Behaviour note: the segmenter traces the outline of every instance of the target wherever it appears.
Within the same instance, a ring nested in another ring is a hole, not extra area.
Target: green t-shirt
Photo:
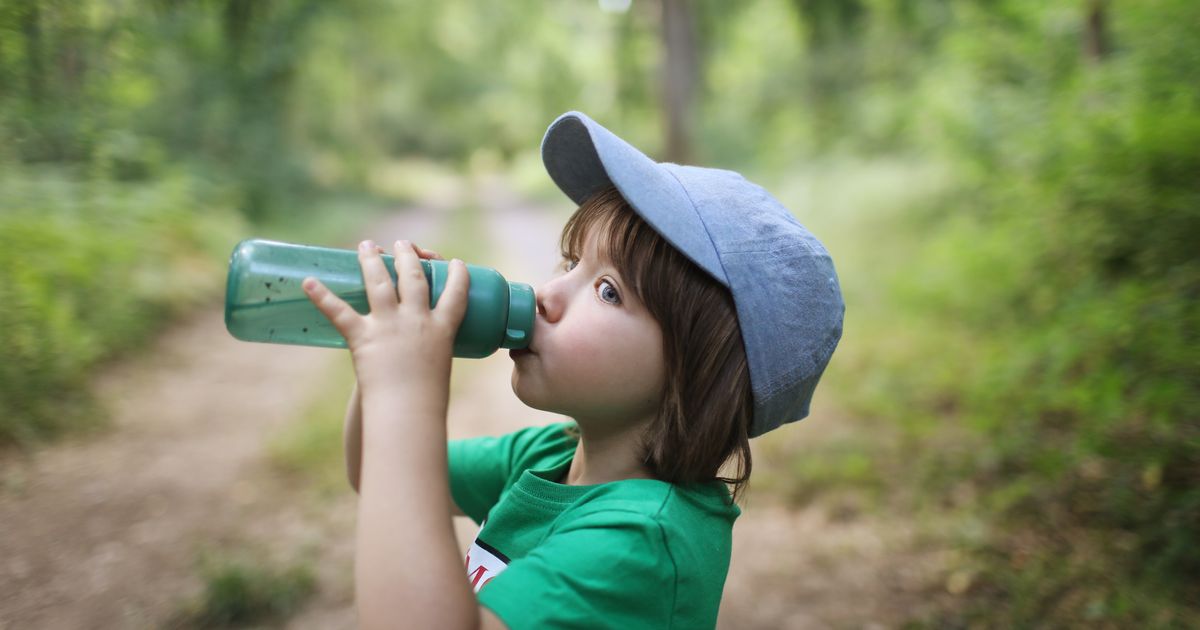
[[[448,451],[449,479],[453,499],[481,528],[466,558],[466,570],[480,601],[511,628],[714,628],[730,559],[732,526],[741,509],[729,503],[729,492],[721,482],[684,486],[651,479],[630,479],[595,485],[575,486],[556,483],[568,470],[577,442],[563,430],[573,422],[524,429],[502,436],[449,441]]]

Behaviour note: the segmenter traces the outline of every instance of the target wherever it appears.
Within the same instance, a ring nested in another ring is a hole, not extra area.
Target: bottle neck
[[[509,293],[508,316],[505,334],[502,347],[508,349],[517,349],[527,347],[531,341],[536,305],[534,291],[530,285],[517,282],[508,282]]]

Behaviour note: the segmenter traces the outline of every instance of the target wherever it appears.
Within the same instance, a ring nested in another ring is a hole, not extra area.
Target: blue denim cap
[[[639,215],[679,251],[731,291],[748,361],[754,406],[750,438],[807,416],[815,388],[842,334],[844,304],[833,262],[826,248],[768,192],[732,171],[656,162],[584,114],[573,111],[559,116],[549,127],[541,144],[542,160],[552,180],[577,205],[612,184]]]

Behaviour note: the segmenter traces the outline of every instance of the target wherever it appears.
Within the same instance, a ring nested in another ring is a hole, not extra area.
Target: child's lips
[[[528,348],[523,348],[519,349],[512,349],[508,352],[511,359],[515,360],[518,358],[535,353]]]

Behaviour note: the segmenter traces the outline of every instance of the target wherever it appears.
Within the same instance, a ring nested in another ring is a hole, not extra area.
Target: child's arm
[[[473,629],[492,626],[496,618],[479,606],[464,572],[449,512],[452,504],[448,483],[446,418],[453,339],[465,311],[469,280],[463,263],[452,262],[447,285],[434,310],[429,308],[428,285],[411,244],[398,241],[395,250],[398,282],[393,283],[372,243],[360,245],[360,260],[371,313],[362,316],[312,277],[302,283],[310,299],[348,341],[361,394],[361,454],[355,572],[359,619],[363,627],[392,627],[399,619],[414,627]]]
[[[344,424],[344,449],[348,480],[355,493],[359,491],[362,457],[362,403],[360,390],[356,381],[348,404]],[[462,517],[467,516],[452,498],[449,503],[451,516]]]
[[[343,436],[345,459],[348,480],[350,485],[355,492],[359,492],[362,456],[362,424],[361,420],[362,410],[361,394],[356,380],[349,400],[344,421],[344,431]],[[441,255],[434,251],[413,245],[420,259],[445,260]],[[451,498],[451,515],[465,517],[464,513]],[[381,254],[387,252],[380,246],[377,250]]]

